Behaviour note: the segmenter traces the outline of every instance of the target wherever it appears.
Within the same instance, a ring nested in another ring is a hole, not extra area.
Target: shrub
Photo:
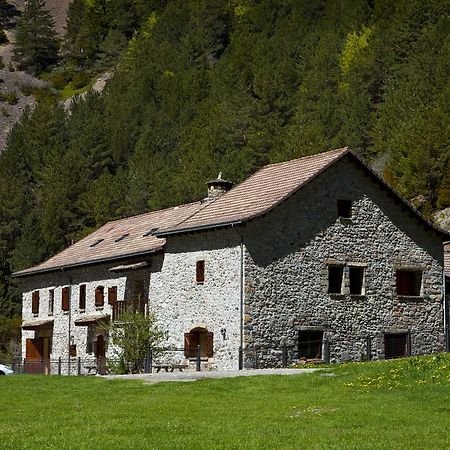
[[[71,83],[74,90],[77,90],[82,88],[86,86],[90,83],[90,77],[88,73],[86,72],[77,72],[73,78],[72,83]]]
[[[10,114],[5,107],[1,107],[0,110],[1,114],[5,117],[9,117],[10,115]]]
[[[11,105],[15,105],[18,103],[19,99],[16,92],[14,91],[10,92],[9,91],[6,95],[5,93],[5,101],[7,101],[7,103]]]

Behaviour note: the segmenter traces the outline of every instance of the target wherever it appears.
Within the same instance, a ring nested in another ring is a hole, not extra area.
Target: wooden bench
[[[156,373],[158,373],[162,370],[164,370],[168,373],[170,369],[170,372],[175,372],[173,371],[178,370],[181,372],[188,367],[188,365],[180,364],[154,364],[152,369],[156,369]]]
[[[84,365],[84,368],[88,370],[88,375],[90,375],[92,370],[96,371],[95,372],[94,374],[97,374],[98,372],[98,365],[96,364],[92,364],[88,365]]]
[[[171,367],[171,365],[167,364],[155,364],[154,366],[153,364],[153,369],[156,369],[157,374],[158,373],[163,369],[167,372],[169,372],[169,370]]]

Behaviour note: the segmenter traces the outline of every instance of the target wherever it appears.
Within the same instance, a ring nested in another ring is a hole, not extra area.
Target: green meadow
[[[98,377],[16,376],[0,378],[0,448],[23,449],[65,448],[84,449],[289,449],[450,449],[450,357],[447,353],[434,356],[407,358],[402,360],[345,364],[309,374],[289,376],[264,376],[153,384],[135,380],[111,380]]]

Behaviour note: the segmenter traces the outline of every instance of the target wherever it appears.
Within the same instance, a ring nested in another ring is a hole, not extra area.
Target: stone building
[[[183,350],[167,354],[173,363],[191,365],[199,345],[204,364],[210,369],[275,366],[283,360],[324,359],[335,361],[385,358],[442,351],[447,348],[443,242],[449,241],[449,235],[428,221],[398,195],[349,149],[344,148],[283,163],[266,166],[235,187],[220,178],[209,183],[209,195],[205,200],[108,223],[92,234],[38,266],[16,273],[23,283],[23,355],[27,358],[55,359],[79,356],[84,360],[109,354],[111,347],[101,325],[102,321],[115,320],[125,307],[154,312],[160,326],[166,333],[166,347]],[[49,363],[45,370],[54,371]]]

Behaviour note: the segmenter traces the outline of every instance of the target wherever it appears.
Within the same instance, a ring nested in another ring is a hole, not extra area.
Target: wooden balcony
[[[149,300],[143,299],[129,299],[115,302],[112,306],[112,321],[120,321],[120,317],[125,313],[139,313],[146,314],[146,306]]]

